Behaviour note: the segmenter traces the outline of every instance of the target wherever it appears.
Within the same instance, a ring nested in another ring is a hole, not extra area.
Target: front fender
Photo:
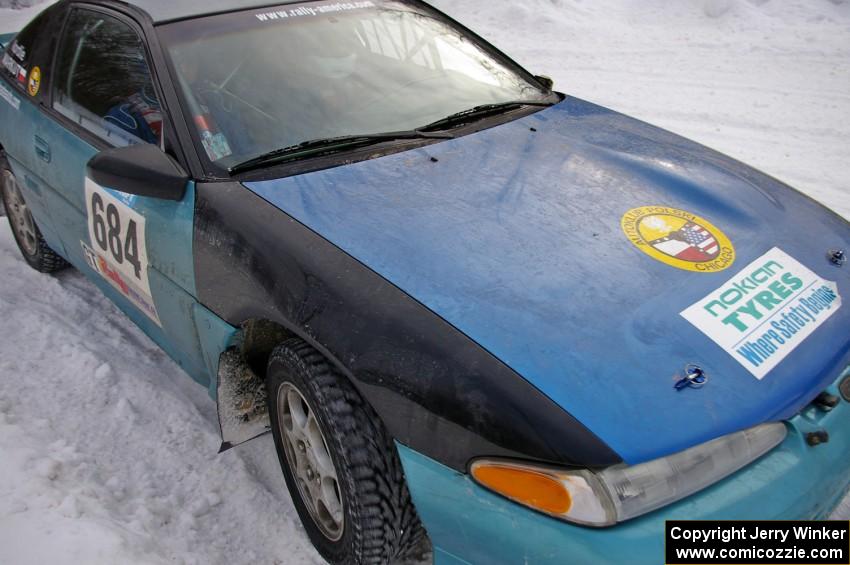
[[[238,183],[198,183],[194,248],[197,296],[205,306],[234,327],[251,318],[274,321],[317,348],[348,377],[378,413],[394,439],[454,469],[465,470],[469,458],[482,455],[530,458],[559,464],[598,467],[619,463],[620,457],[582,425],[495,357],[414,299],[318,235]]]

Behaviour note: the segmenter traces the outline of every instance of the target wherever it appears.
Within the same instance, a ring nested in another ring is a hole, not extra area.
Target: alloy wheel
[[[8,170],[2,170],[2,184],[3,196],[7,209],[11,226],[24,251],[29,255],[35,255],[38,249],[38,238],[34,221],[20,190],[13,173]]]
[[[279,416],[278,421],[287,461],[294,477],[301,497],[307,507],[314,522],[325,537],[332,541],[341,539],[344,530],[345,520],[338,476],[328,449],[326,440],[313,411],[306,399],[292,383],[285,382],[279,387],[277,402]]]

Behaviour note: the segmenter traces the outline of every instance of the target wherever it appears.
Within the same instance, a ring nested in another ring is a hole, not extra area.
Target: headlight
[[[606,526],[639,516],[692,494],[722,479],[757,459],[783,441],[788,433],[783,423],[770,423],[728,435],[666,457],[633,466],[618,465],[596,472],[588,470],[563,470],[516,461],[481,459],[475,460],[470,467],[471,476],[481,485],[516,502],[560,519],[591,526]]]

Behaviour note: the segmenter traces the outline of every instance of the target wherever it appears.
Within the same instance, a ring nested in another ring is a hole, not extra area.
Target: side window
[[[57,111],[113,146],[122,146],[144,143],[161,145],[162,129],[162,111],[156,95],[141,39],[134,30],[119,20],[101,13],[80,9],[72,12],[57,58],[57,71],[54,83],[53,106]]]
[[[35,97],[41,92],[42,80],[42,70],[35,56],[38,51],[42,50],[40,43],[50,42],[49,25],[54,17],[49,8],[47,11],[43,12],[18,33],[14,40],[10,42],[2,56],[1,72],[13,81],[20,89],[28,92],[31,96]]]

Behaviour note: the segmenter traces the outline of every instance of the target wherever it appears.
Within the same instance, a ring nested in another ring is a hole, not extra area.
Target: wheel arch
[[[215,378],[213,395],[216,399],[222,438],[222,451],[250,440],[265,432],[268,416],[265,389],[267,366],[274,349],[289,338],[299,338],[315,349],[349,381],[354,388],[358,390],[358,383],[351,371],[313,336],[289,323],[279,321],[266,317],[253,317],[244,320],[230,340],[230,345],[220,353]],[[367,397],[362,395],[365,402],[371,406]]]
[[[274,349],[285,340],[293,337],[300,338],[318,351],[356,386],[356,380],[351,372],[342,361],[337,358],[313,336],[292,324],[265,317],[253,317],[242,322],[234,340],[244,361],[259,378],[265,378],[268,361]]]

